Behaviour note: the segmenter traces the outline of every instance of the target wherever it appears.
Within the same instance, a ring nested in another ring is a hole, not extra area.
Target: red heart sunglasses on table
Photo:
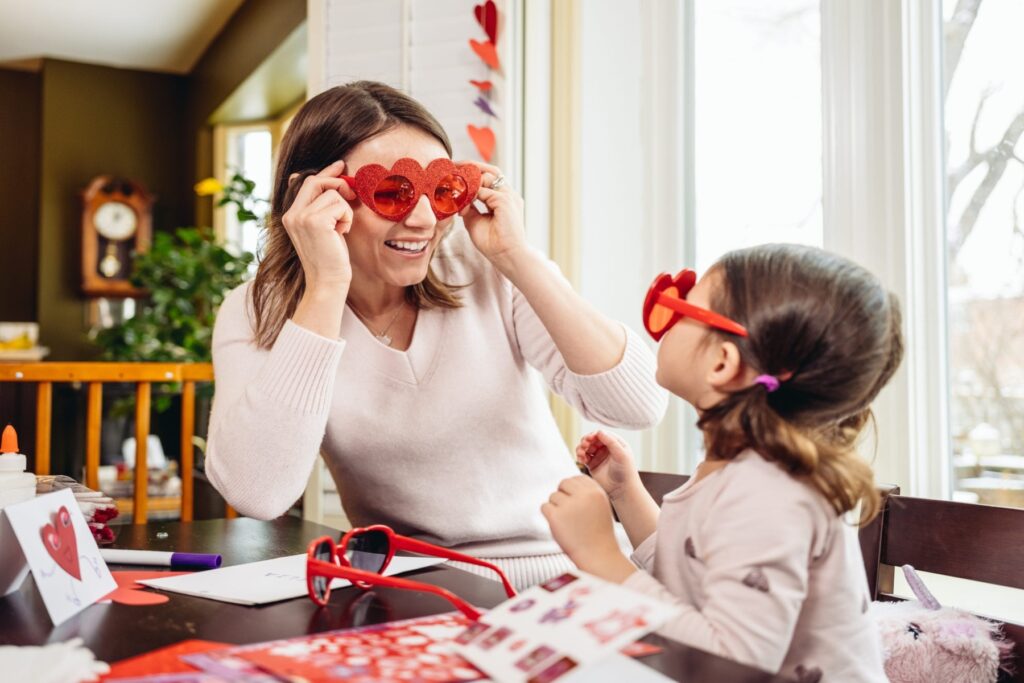
[[[646,296],[643,308],[643,319],[645,327],[655,341],[659,341],[670,328],[685,317],[691,318],[711,327],[743,337],[749,336],[746,328],[729,318],[687,302],[686,297],[696,284],[697,276],[694,270],[684,269],[673,277],[666,273],[659,274],[654,280]]]
[[[371,164],[361,167],[354,176],[341,176],[352,188],[362,203],[379,215],[389,220],[401,221],[414,209],[421,195],[426,195],[437,218],[442,220],[459,212],[475,198],[480,187],[481,177],[480,169],[472,164],[456,164],[446,157],[432,160],[425,169],[416,161],[410,158],[402,158],[395,162],[390,170],[378,164]]]
[[[309,543],[307,557],[307,585],[310,598],[318,605],[324,606],[329,601],[331,580],[335,578],[345,579],[364,589],[378,586],[428,592],[447,599],[468,618],[475,621],[481,616],[480,611],[453,593],[439,586],[382,574],[398,550],[464,562],[491,569],[497,573],[509,597],[515,596],[516,592],[503,572],[495,565],[471,556],[395,533],[390,527],[381,524],[347,531],[337,545],[330,535],[318,538]]]

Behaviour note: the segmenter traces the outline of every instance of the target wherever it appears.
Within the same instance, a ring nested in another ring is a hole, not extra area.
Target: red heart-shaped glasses
[[[659,341],[667,331],[684,317],[688,317],[711,327],[746,338],[749,334],[744,326],[722,315],[689,303],[685,299],[697,282],[696,272],[685,268],[673,277],[666,273],[659,274],[654,280],[646,296],[643,309],[644,326],[655,341]]]
[[[480,187],[481,173],[477,166],[470,164],[457,165],[447,158],[441,158],[431,161],[425,169],[414,159],[402,158],[395,162],[390,170],[378,164],[371,164],[361,167],[354,176],[341,176],[347,181],[363,204],[382,217],[394,221],[401,221],[413,210],[421,195],[426,194],[437,219],[442,220],[459,212],[475,198]]]

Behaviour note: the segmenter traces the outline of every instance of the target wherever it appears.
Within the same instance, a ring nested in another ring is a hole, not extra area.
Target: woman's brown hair
[[[815,248],[783,244],[761,246],[729,253],[714,265],[710,275],[721,279],[711,307],[746,326],[750,337],[726,337],[736,344],[744,361],[759,373],[775,375],[782,381],[779,389],[770,393],[760,383],[734,393],[703,413],[697,425],[702,429],[709,458],[730,460],[749,447],[812,485],[827,499],[838,515],[848,512],[861,503],[861,520],[864,524],[878,512],[879,502],[871,468],[856,452],[856,440],[871,416],[870,404],[898,367],[903,355],[900,304],[869,271],[839,256]]]
[[[306,102],[293,119],[280,146],[266,235],[265,251],[252,286],[252,301],[256,342],[260,348],[271,348],[286,320],[292,316],[304,292],[305,284],[302,265],[282,222],[282,217],[291,205],[303,181],[339,159],[343,159],[360,143],[400,125],[412,126],[436,138],[451,156],[451,144],[443,128],[425,108],[411,97],[385,84],[368,81],[359,81],[327,90]],[[454,308],[461,305],[451,286],[443,283],[430,267],[426,278],[421,282],[406,288],[406,301],[418,308],[443,307]]]

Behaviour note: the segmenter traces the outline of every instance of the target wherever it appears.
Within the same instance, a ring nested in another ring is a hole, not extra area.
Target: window
[[[701,273],[726,251],[770,241],[823,244],[822,192],[821,21],[819,0],[697,0],[694,5],[695,71],[694,105],[696,244],[696,266]]]
[[[953,449],[953,485],[955,499],[1024,508],[1024,346],[1020,341],[1024,336],[1024,139],[1024,44],[1018,39],[1019,27],[1024,26],[1024,5],[1017,0],[982,0],[975,2],[943,0],[946,161],[946,216],[949,344],[950,424]]]
[[[220,171],[222,180],[226,181],[236,172],[256,183],[253,197],[269,199],[271,193],[272,165],[272,142],[271,125],[261,125],[247,126],[227,126],[224,132],[224,164]],[[234,212],[229,210],[218,212],[223,215],[220,222],[223,227],[222,235],[226,243],[242,251],[258,254],[261,225],[254,221],[239,223]]]

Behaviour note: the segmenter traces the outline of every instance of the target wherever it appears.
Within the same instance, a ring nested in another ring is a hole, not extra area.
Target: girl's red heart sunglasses
[[[379,215],[391,221],[401,221],[413,210],[421,195],[426,195],[438,220],[442,220],[459,212],[475,198],[480,187],[481,173],[478,167],[472,164],[457,165],[447,158],[441,158],[431,161],[425,169],[413,158],[401,158],[389,170],[378,164],[371,164],[361,167],[354,176],[341,176],[352,188],[362,203]]]
[[[697,276],[694,270],[684,269],[673,277],[666,273],[659,274],[654,280],[646,296],[643,309],[644,326],[655,341],[659,341],[667,331],[684,317],[688,317],[714,328],[746,338],[749,334],[744,326],[722,315],[697,306],[686,301],[686,296],[696,284]]]
[[[379,586],[428,592],[445,598],[471,620],[479,619],[480,611],[453,593],[439,586],[382,574],[398,550],[464,562],[488,568],[496,572],[509,597],[514,597],[516,592],[503,572],[494,564],[449,549],[395,533],[389,526],[375,525],[369,527],[352,529],[345,534],[337,545],[331,536],[320,537],[309,544],[307,558],[307,587],[310,598],[318,605],[326,606],[330,595],[330,584],[333,578],[346,579],[363,589]]]

